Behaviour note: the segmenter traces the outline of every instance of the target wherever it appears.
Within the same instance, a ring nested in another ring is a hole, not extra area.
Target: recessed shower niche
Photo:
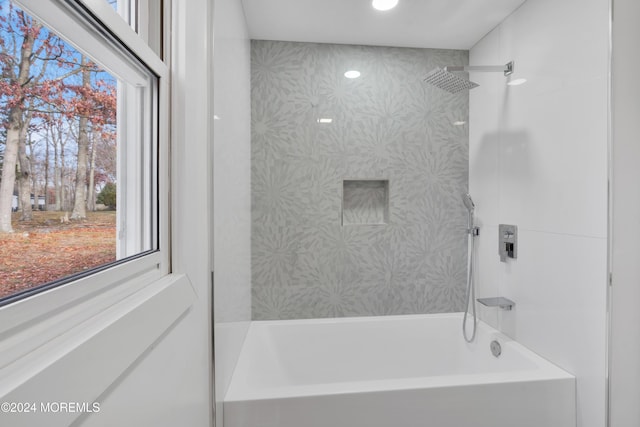
[[[383,225],[388,223],[389,213],[389,180],[368,179],[363,180],[343,180],[342,215],[342,225]]]

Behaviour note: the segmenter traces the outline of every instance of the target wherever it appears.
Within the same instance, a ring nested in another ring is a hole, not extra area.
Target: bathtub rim
[[[223,402],[261,401],[285,398],[297,398],[318,396],[412,390],[428,388],[461,387],[524,382],[547,381],[575,381],[575,376],[479,319],[478,326],[480,333],[488,334],[494,339],[498,340],[505,350],[520,352],[528,359],[535,361],[536,369],[515,371],[433,376],[390,379],[379,379],[323,383],[319,384],[255,387],[242,380],[248,373],[242,371],[244,367],[244,355],[242,350]],[[253,334],[260,333],[259,329],[271,326],[318,325],[350,323],[385,322],[400,320],[454,319],[462,321],[463,312],[449,313],[399,315],[305,319],[252,321],[245,342],[245,346]],[[476,343],[464,343],[468,348]]]

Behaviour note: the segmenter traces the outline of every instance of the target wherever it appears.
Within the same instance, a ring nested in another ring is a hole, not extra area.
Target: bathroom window
[[[163,55],[162,49],[163,41],[161,36],[162,32],[164,0],[103,0],[110,6],[132,27],[153,50],[157,54],[162,57]]]
[[[0,0],[0,58],[4,71],[0,86],[0,113],[3,123],[0,136],[0,306],[32,296],[41,296],[39,305],[48,305],[60,289],[77,298],[141,275],[156,278],[168,272],[168,201],[164,196],[168,182],[168,139],[166,124],[167,69],[149,42],[149,33],[144,37],[118,27],[121,19],[110,7],[118,5],[108,0],[104,4],[67,0]]]

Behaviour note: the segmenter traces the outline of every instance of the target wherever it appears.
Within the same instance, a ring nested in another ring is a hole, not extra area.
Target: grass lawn
[[[80,221],[60,222],[65,213],[57,212],[34,212],[34,220],[26,222],[18,221],[19,213],[15,213],[13,219],[14,234],[0,234],[0,297],[5,296],[68,276],[116,260],[116,211],[104,211],[102,212],[89,212],[86,220]]]

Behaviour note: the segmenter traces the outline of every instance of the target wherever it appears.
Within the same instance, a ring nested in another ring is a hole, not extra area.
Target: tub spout
[[[516,303],[504,297],[491,297],[489,298],[478,298],[477,301],[482,304],[488,307],[498,307],[505,310],[512,310]]]

